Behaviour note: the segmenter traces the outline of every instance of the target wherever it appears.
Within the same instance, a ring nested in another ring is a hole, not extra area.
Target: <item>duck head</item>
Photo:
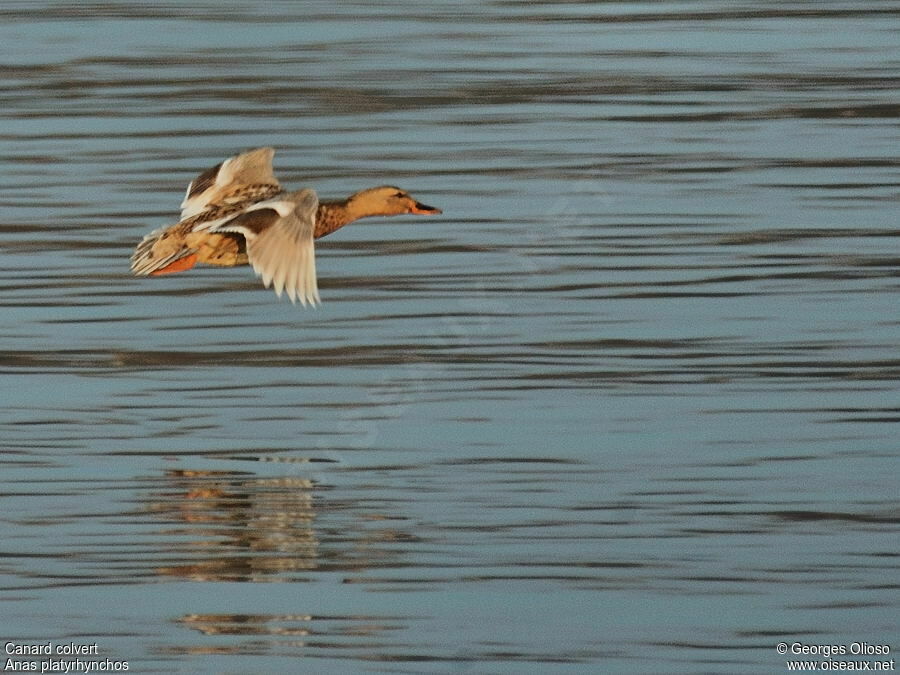
[[[442,214],[441,209],[423,204],[412,197],[409,193],[402,189],[394,186],[381,186],[363,190],[351,196],[347,202],[347,209],[358,217],[375,216],[386,216],[404,214],[431,215]]]

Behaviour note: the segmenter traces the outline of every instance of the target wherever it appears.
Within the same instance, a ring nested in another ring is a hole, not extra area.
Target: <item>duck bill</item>
[[[442,210],[438,208],[426,205],[416,201],[410,209],[409,213],[413,214],[424,215],[432,215],[441,214]]]

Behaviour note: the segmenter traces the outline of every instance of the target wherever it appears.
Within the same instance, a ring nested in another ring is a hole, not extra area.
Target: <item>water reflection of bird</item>
[[[367,578],[367,569],[395,569],[410,556],[417,537],[404,526],[409,524],[402,514],[373,510],[367,500],[324,500],[321,484],[293,472],[277,473],[274,469],[265,476],[242,470],[185,469],[165,471],[160,488],[151,491],[143,507],[159,525],[158,555],[141,561],[151,565],[157,575],[200,581],[240,581],[307,580],[312,570],[343,573],[346,584]],[[281,460],[287,464],[292,460],[285,455]]]
[[[247,472],[204,470],[176,470],[165,472],[166,485],[173,487],[148,503],[147,509],[158,514],[168,534],[175,534],[179,542],[164,547],[166,552],[155,569],[159,575],[206,581],[258,581],[301,573],[318,567],[319,542],[313,526],[316,515],[314,493],[317,485],[311,480],[297,476],[261,477]]]
[[[392,186],[381,186],[360,191],[345,199],[320,201],[312,189],[285,193],[272,171],[273,148],[258,148],[233,157],[200,174],[188,187],[179,222],[153,231],[140,242],[131,259],[131,271],[137,275],[160,275],[184,271],[199,263],[223,266],[251,264],[266,286],[272,285],[279,297],[284,290],[291,299],[314,305],[319,301],[316,279],[313,240],[324,236],[360,218],[404,214],[432,215],[441,213],[440,209],[420,203],[403,190]]]

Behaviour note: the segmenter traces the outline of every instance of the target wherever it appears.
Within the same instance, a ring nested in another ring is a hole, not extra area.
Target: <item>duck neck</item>
[[[348,198],[340,200],[329,200],[321,202],[317,212],[316,225],[314,237],[319,238],[329,234],[360,218],[370,215],[354,207]]]

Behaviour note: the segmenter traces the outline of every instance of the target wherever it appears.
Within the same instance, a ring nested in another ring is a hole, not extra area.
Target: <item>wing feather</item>
[[[136,275],[149,275],[158,273],[173,263],[197,253],[203,240],[202,233],[215,231],[219,227],[233,220],[237,216],[273,199],[282,189],[272,173],[271,161],[274,153],[273,148],[260,148],[232,158],[202,173],[190,183],[183,205],[182,218],[178,223],[155,229],[141,240],[131,257],[131,270]]]
[[[262,147],[232,157],[198,175],[189,185],[184,199],[181,205],[181,219],[183,220],[203,212],[211,206],[228,200],[228,196],[246,186],[259,185],[273,186],[280,191],[280,185],[273,172],[272,163],[275,150],[270,147]]]
[[[251,265],[266,287],[272,286],[279,297],[285,291],[292,302],[299,300],[302,305],[317,305],[320,300],[317,285],[313,242],[318,201],[316,194],[310,188],[269,201],[256,204],[238,216],[216,227],[215,231],[225,232],[229,231],[243,234],[247,242],[247,254]]]

